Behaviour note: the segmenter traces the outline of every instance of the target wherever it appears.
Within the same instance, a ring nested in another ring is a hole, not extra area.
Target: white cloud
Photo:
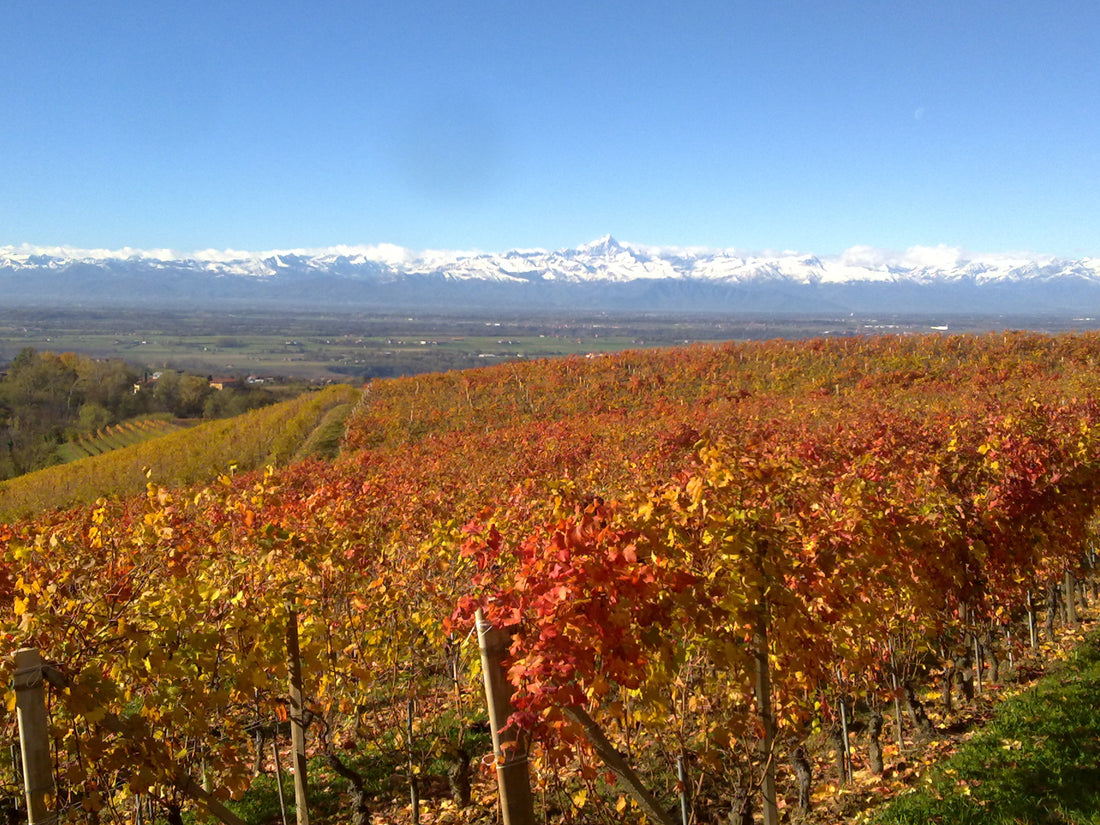
[[[857,245],[843,251],[837,258],[838,262],[849,267],[880,268],[890,265],[896,261],[896,255],[888,251],[864,245]]]
[[[322,249],[310,250],[302,250],[299,254],[317,254],[332,255],[353,258],[361,257],[370,260],[382,262],[391,265],[403,264],[415,259],[415,254],[403,247],[393,244],[384,243],[375,245],[339,245]]]
[[[949,269],[970,261],[973,256],[959,248],[941,244],[936,246],[913,246],[902,252],[861,245],[850,247],[835,258],[837,262],[845,266],[872,269],[880,269],[891,267],[910,269]]]
[[[33,256],[42,255],[60,258],[86,260],[125,259],[133,258],[159,260],[175,260],[182,256],[172,249],[136,249],[129,247],[123,247],[119,249],[93,248],[82,248],[67,246],[42,246],[27,244],[0,247],[0,254],[8,256]]]
[[[719,251],[731,257],[736,257],[743,254],[732,248],[717,250],[711,247],[697,246],[655,245],[638,244],[620,241],[620,245],[626,248],[636,250],[652,257],[660,257],[665,256],[689,258],[709,255]]]
[[[914,246],[909,248],[902,257],[900,263],[904,266],[912,268],[950,269],[970,259],[961,249],[941,244],[933,247],[927,246]]]
[[[329,247],[307,248],[290,248],[255,251],[205,249],[182,255],[180,257],[201,261],[226,263],[238,261],[254,261],[277,257],[293,256],[310,257],[337,257],[360,258],[395,265],[409,262],[418,258],[413,252],[401,246],[383,243],[375,245],[337,245]]]
[[[214,262],[226,262],[242,260],[257,257],[257,253],[234,250],[220,250],[212,249],[200,250],[190,253],[181,254],[180,257],[201,261]]]

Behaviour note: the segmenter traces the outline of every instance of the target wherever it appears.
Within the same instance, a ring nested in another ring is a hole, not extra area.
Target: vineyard
[[[269,464],[283,464],[308,455],[334,455],[339,445],[332,433],[334,426],[340,429],[359,393],[348,386],[335,386],[227,419],[215,420],[184,428],[165,421],[150,420],[111,426],[93,437],[74,443],[87,453],[84,458],[0,482],[0,520],[21,517],[37,512],[78,503],[91,503],[104,496],[141,494],[150,478],[160,484],[178,486],[213,478],[233,466],[240,470],[253,470]]]
[[[170,418],[160,417],[131,420],[102,428],[92,434],[80,436],[74,441],[61,445],[58,449],[59,458],[64,462],[78,460],[129,446],[178,431],[182,425],[173,422]]]
[[[28,497],[37,514],[0,524],[7,649],[38,648],[50,663],[51,805],[65,821],[127,822],[154,816],[173,823],[226,806],[251,822],[280,821],[248,806],[278,767],[270,744],[287,722],[307,736],[314,819],[323,822],[493,822],[493,769],[523,765],[540,822],[774,822],[807,816],[816,781],[846,782],[857,765],[879,775],[938,735],[923,704],[934,687],[944,719],[1076,621],[1092,590],[1094,517],[1100,501],[1100,336],[1011,335],[873,338],[732,344],[532,362],[371,383],[347,419],[339,456],[292,461],[295,449],[278,450],[277,466],[251,473],[211,467],[208,453],[184,476],[155,472],[145,492],[49,511]],[[503,635],[515,744],[494,756],[486,738],[479,642],[488,627]],[[198,428],[72,466],[196,434]],[[849,747],[858,727],[863,750]]]

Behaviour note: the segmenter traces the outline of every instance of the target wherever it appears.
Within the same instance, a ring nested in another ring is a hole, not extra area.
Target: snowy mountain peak
[[[1072,260],[1030,255],[973,255],[952,247],[914,247],[899,253],[858,246],[829,257],[796,252],[753,254],[738,251],[622,244],[609,234],[578,247],[555,250],[515,249],[500,253],[431,251],[418,253],[389,244],[251,252],[207,250],[186,254],[165,250],[91,250],[23,245],[0,247],[0,292],[8,303],[33,302],[54,307],[63,295],[71,303],[254,303],[258,301],[306,305],[433,307],[454,310],[475,307],[509,307],[540,311],[565,307],[645,310],[798,312],[837,311],[906,312],[934,310],[957,312],[1100,312],[1100,258]]]
[[[576,252],[596,256],[605,256],[612,257],[624,251],[624,247],[618,243],[611,234],[607,234],[596,240],[577,247]]]

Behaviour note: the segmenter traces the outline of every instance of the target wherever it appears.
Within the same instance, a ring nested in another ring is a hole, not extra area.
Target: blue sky
[[[417,250],[573,246],[607,233],[637,243],[834,253],[856,244],[893,249],[944,243],[977,252],[1027,251],[1076,257],[1100,254],[1100,4],[1089,2],[782,2],[512,0],[329,2],[16,0],[0,4],[0,245],[252,250],[393,242]]]

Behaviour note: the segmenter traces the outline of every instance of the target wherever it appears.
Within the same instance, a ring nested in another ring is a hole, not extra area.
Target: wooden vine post
[[[1076,599],[1076,579],[1072,570],[1067,567],[1064,574],[1064,599],[1067,611],[1067,619],[1070,626],[1074,628],[1079,627],[1079,620]]]
[[[841,749],[842,773],[841,784],[850,783],[853,779],[851,745],[847,715],[846,698],[843,688],[843,683],[839,667],[836,672],[839,695],[839,715],[841,723]]]
[[[768,611],[766,602],[757,607],[756,626],[753,637],[755,673],[755,694],[764,735],[762,743],[762,756],[765,761],[761,789],[764,825],[778,825],[778,812],[775,763],[774,754],[776,734],[776,724],[772,704],[769,659],[768,620]]]
[[[1032,592],[1029,588],[1027,592],[1027,608],[1030,645],[1032,649],[1038,649],[1038,640],[1035,609]]]
[[[277,728],[276,732],[272,737],[272,747],[277,786],[277,791],[280,808],[281,821],[282,825],[287,825],[287,814],[281,763],[279,750]]]
[[[46,708],[42,659],[38,649],[24,647],[14,654],[15,672],[13,685],[16,695],[16,706],[22,757],[24,781],[29,825],[42,825],[48,822],[56,822],[56,815],[49,812],[49,803],[54,794],[48,723]]]
[[[526,748],[521,738],[512,730],[505,730],[511,711],[511,687],[504,675],[503,661],[508,645],[508,635],[488,624],[479,608],[475,616],[482,666],[491,733],[496,761],[498,788],[503,825],[535,825],[533,797],[531,793]]]
[[[288,607],[287,638],[291,734],[293,751],[292,758],[297,819],[298,825],[309,825],[307,771],[305,726],[300,649],[299,645],[298,618],[296,607],[292,605]]]
[[[679,789],[679,794],[681,825],[689,825],[691,814],[691,807],[690,796],[684,758],[683,754],[677,755],[677,777]]]
[[[983,680],[983,667],[982,650],[976,630],[973,635],[974,663],[974,669],[977,695],[982,696],[984,687]]]
[[[902,716],[900,696],[901,692],[898,675],[898,667],[895,655],[892,636],[888,641],[888,647],[890,659],[890,669],[892,685],[898,756],[899,760],[904,757],[904,744]]]
[[[415,765],[413,745],[414,741],[414,721],[415,701],[411,696],[407,701],[407,759],[409,774],[409,786],[413,825],[420,825],[420,795]]]

